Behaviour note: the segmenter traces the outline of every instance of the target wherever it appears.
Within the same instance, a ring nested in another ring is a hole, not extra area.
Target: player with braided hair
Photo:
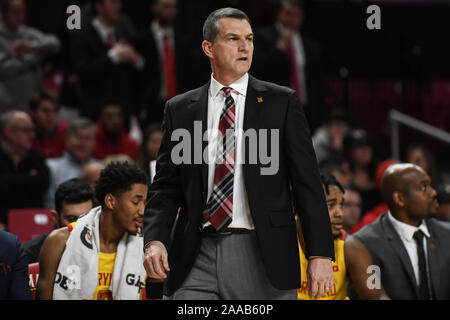
[[[339,183],[333,175],[321,173],[321,178],[328,208],[334,240],[334,247],[336,260],[333,264],[334,284],[332,288],[323,296],[318,300],[344,300],[348,295],[347,290],[351,281],[360,299],[384,299],[388,298],[382,288],[376,288],[372,289],[367,286],[367,281],[371,274],[367,273],[367,269],[372,263],[371,256],[363,244],[356,238],[351,235],[347,234],[343,228],[343,219],[344,189]],[[305,245],[302,234],[301,221],[298,221],[299,249],[300,251],[301,275],[307,274],[308,262],[304,255]],[[302,284],[298,291],[298,300],[310,300],[312,299],[308,289],[308,279],[302,279]]]

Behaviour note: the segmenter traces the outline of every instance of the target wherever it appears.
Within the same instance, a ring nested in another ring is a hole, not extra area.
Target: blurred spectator
[[[335,176],[337,180],[344,188],[349,188],[352,184],[352,173],[350,169],[350,165],[348,161],[343,157],[337,156],[333,156],[321,162],[319,166],[321,172],[329,174]]]
[[[437,189],[437,199],[439,203],[439,206],[436,218],[443,221],[450,221],[450,184],[441,184]]]
[[[161,124],[153,124],[146,128],[144,135],[144,140],[140,147],[136,160],[136,163],[138,167],[146,172],[148,178],[152,177],[151,176],[150,169],[150,161],[156,160],[162,138]]]
[[[92,158],[92,152],[95,145],[95,125],[91,120],[84,118],[78,118],[69,123],[66,134],[66,143],[67,149],[63,156],[58,158],[47,159],[47,164],[50,170],[50,182],[45,199],[45,204],[47,208],[52,208],[54,205],[54,197],[57,187],[63,182],[72,178],[79,177],[81,176],[83,168],[86,164],[97,161]]]
[[[333,156],[339,155],[343,155],[343,138],[350,128],[350,121],[346,109],[339,107],[335,107],[330,109],[326,116],[325,115],[324,125],[317,129],[312,138],[312,140],[318,163],[319,163]]]
[[[352,228],[359,220],[361,216],[362,202],[361,198],[359,194],[356,190],[349,188],[345,188],[344,198],[345,200],[343,204],[343,228],[349,233]]]
[[[412,163],[417,165],[426,171],[432,180],[433,187],[442,183],[441,178],[439,170],[434,156],[430,150],[426,146],[418,144],[412,144],[406,149],[405,154],[404,161],[408,163]]]
[[[322,124],[322,116],[323,98],[322,89],[321,50],[318,43],[304,36],[301,30],[304,20],[304,6],[301,0],[281,0],[276,21],[273,25],[255,31],[255,46],[259,49],[255,51],[252,72],[257,78],[290,87],[298,92],[301,101],[304,106],[312,133]]]
[[[365,245],[371,254],[374,264],[380,268],[381,283],[389,297],[396,300],[450,300],[450,252],[447,245],[450,241],[450,224],[439,221],[431,217],[437,213],[438,205],[436,198],[436,192],[431,185],[431,180],[426,172],[418,166],[411,164],[394,164],[387,169],[383,176],[381,189],[385,200],[390,210],[378,219],[355,234]]]
[[[379,216],[387,212],[388,208],[387,204],[383,200],[372,209],[368,212],[364,212],[362,217],[358,223],[354,225],[351,230],[352,234],[356,232],[366,225],[370,224],[376,220]],[[396,160],[389,159],[384,161],[380,163],[376,171],[375,176],[375,185],[377,190],[381,191],[381,183],[382,177],[385,171],[392,165],[398,163]]]
[[[372,142],[369,138],[367,131],[363,129],[353,129],[344,136],[344,154],[349,162],[353,177],[352,185],[360,194],[363,201],[363,212],[367,212],[381,201],[381,196],[375,186],[373,179],[376,167],[376,162],[374,158]]]
[[[144,124],[155,122],[162,121],[165,102],[174,96],[189,89],[188,80],[191,73],[186,70],[190,66],[189,55],[189,44],[187,35],[181,30],[176,29],[174,25],[178,14],[178,5],[177,0],[151,0],[151,12],[154,18],[149,28],[139,36],[136,42],[138,50],[144,55],[146,63],[144,74],[144,90],[142,90],[142,106],[140,118]]]
[[[96,126],[97,131],[96,140],[96,145],[93,154],[95,158],[102,160],[111,155],[124,154],[128,155],[132,159],[136,158],[139,146],[128,134],[125,129],[124,123],[125,119],[123,109],[120,105],[112,103],[108,103],[101,107],[99,120]]]
[[[17,236],[11,234],[0,230],[0,300],[31,300],[32,297],[29,286],[28,269],[28,262],[23,248]]]
[[[34,127],[31,119],[27,113],[20,111],[10,111],[0,115],[0,220],[5,224],[7,211],[14,208],[39,208],[43,206],[43,198],[49,182],[49,170],[43,157],[31,148],[34,135]]]
[[[27,111],[32,96],[42,88],[42,77],[40,64],[45,57],[58,52],[60,45],[59,41],[54,35],[45,34],[38,30],[22,24],[25,12],[24,0],[3,0],[0,4],[0,9],[2,17],[0,21],[0,105],[3,111],[15,109]]]
[[[85,183],[86,182],[95,192],[95,184],[98,179],[100,175],[101,170],[103,170],[105,166],[102,162],[94,162],[86,164],[83,168],[82,175],[81,177]]]
[[[74,178],[60,184],[56,191],[54,208],[51,213],[57,229],[67,226],[68,224],[76,221],[80,215],[89,211],[93,206],[94,193],[90,186],[78,178]],[[46,233],[30,240],[23,245],[28,259],[28,264],[39,262],[39,255],[42,245],[49,234],[50,233]]]
[[[84,166],[81,178],[85,182],[90,186],[93,191],[94,189],[94,193],[95,195],[95,185],[97,181],[99,178],[101,171],[105,168],[105,164],[102,162],[91,162],[93,163],[89,163]],[[93,201],[94,205],[92,206],[96,207],[100,204],[98,200],[94,196]]]
[[[36,134],[33,144],[33,149],[39,152],[46,158],[50,158],[61,157],[65,149],[65,145],[67,122],[58,122],[58,116],[60,108],[59,100],[52,92],[42,91],[34,96],[30,104],[30,114],[35,126]]]
[[[126,110],[132,111],[137,102],[133,99],[138,95],[135,90],[139,72],[144,66],[144,60],[135,50],[130,43],[134,35],[134,29],[130,20],[121,15],[121,0],[94,0],[95,17],[79,31],[73,33],[70,52],[72,66],[80,79],[83,98],[82,114],[96,120],[102,99],[106,97],[112,97],[121,101]]]

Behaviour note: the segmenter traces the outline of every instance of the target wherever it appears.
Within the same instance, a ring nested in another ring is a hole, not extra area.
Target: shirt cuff
[[[107,54],[108,56],[114,64],[119,64],[120,61],[118,56],[116,52],[112,49],[110,49]]]
[[[310,260],[311,260],[315,258],[326,258],[330,260],[331,262],[332,258],[330,257],[316,256],[311,256],[307,259]]]

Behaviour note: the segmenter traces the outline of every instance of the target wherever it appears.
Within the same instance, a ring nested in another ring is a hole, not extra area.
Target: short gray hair
[[[79,117],[81,118],[77,118],[70,122],[67,128],[66,135],[67,137],[71,136],[75,134],[81,129],[87,128],[91,128],[95,131],[95,123],[91,120],[87,118],[83,117]]]
[[[217,25],[217,21],[223,18],[232,18],[242,20],[246,20],[250,24],[250,20],[246,14],[242,11],[235,8],[227,7],[216,10],[209,15],[206,20],[203,27],[203,39],[210,42],[214,42],[219,31]]]
[[[7,126],[11,124],[17,119],[17,115],[18,115],[23,112],[22,111],[16,110],[10,110],[12,111],[8,111],[0,115],[0,134],[3,134]]]

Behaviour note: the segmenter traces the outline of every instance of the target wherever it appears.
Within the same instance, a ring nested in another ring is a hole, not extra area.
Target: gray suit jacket
[[[354,235],[363,242],[372,256],[373,264],[380,266],[381,276],[381,282],[387,294],[391,299],[408,300],[418,300],[419,289],[416,282],[412,265],[407,252],[398,234],[388,219],[388,215],[384,214],[373,223],[365,227]],[[428,219],[426,222],[431,237],[427,241],[428,261],[431,279],[431,288],[435,299],[444,300],[450,300],[450,223],[442,222],[435,219]]]

